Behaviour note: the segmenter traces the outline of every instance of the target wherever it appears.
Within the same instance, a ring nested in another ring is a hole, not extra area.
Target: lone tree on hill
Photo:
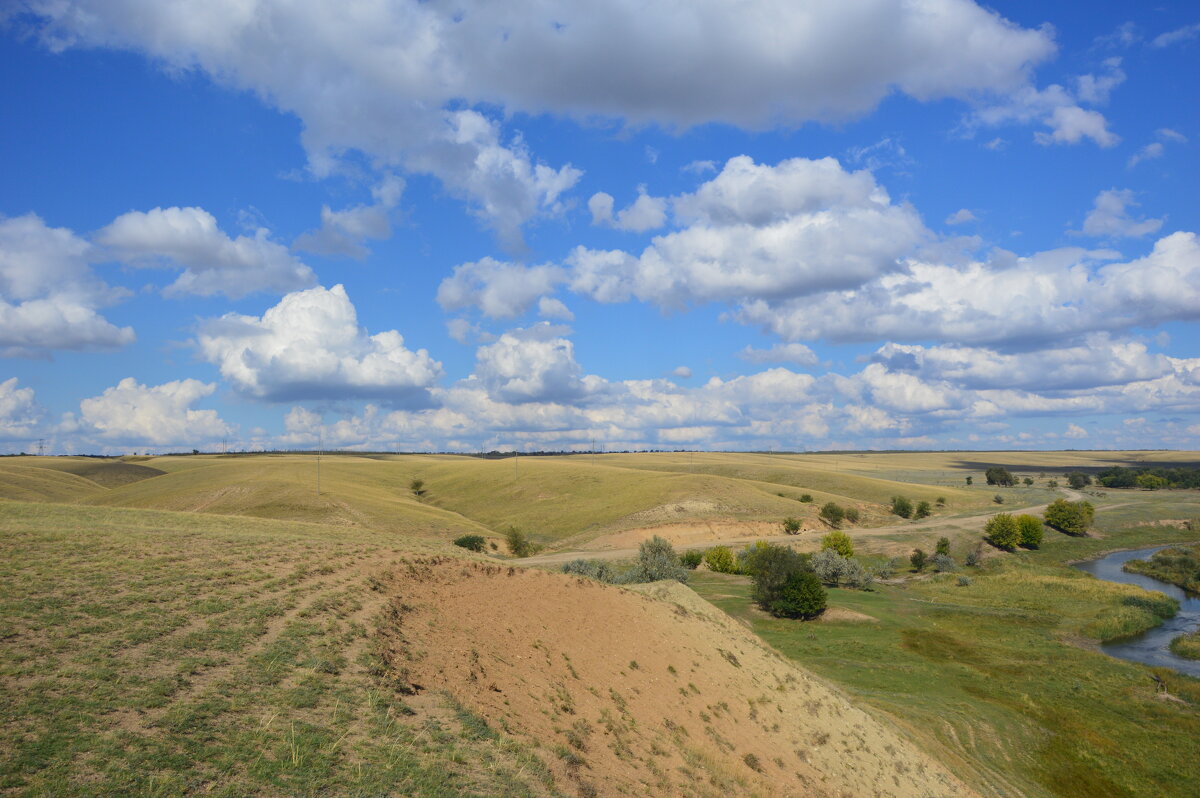
[[[1081,472],[1071,472],[1066,475],[1069,486],[1073,489],[1079,490],[1091,484],[1092,480],[1089,475]]]
[[[410,489],[413,494],[419,498],[425,494],[424,481],[418,478],[414,478],[410,484]]]
[[[1079,536],[1085,536],[1094,519],[1094,507],[1090,502],[1084,501],[1073,502],[1063,499],[1059,499],[1048,505],[1044,513],[1044,519],[1046,524],[1070,535]]]
[[[905,497],[901,496],[895,496],[892,498],[891,511],[892,513],[902,518],[910,518],[913,512],[913,506],[911,501]]]
[[[840,526],[845,517],[845,511],[841,506],[833,502],[828,502],[821,508],[820,517],[836,529]]]
[[[799,534],[801,530],[801,522],[797,519],[793,517],[788,517],[782,522],[785,533],[791,535]]]
[[[1011,473],[1006,469],[1002,467],[993,467],[986,470],[985,475],[987,484],[992,485],[997,485],[1009,487],[1015,485],[1015,480]]]

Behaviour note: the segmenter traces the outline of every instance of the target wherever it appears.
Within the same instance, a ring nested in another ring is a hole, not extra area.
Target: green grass
[[[1174,547],[1154,553],[1148,560],[1131,560],[1124,566],[1127,571],[1147,575],[1165,582],[1171,583],[1193,592],[1200,592],[1200,544],[1190,546]]]
[[[773,619],[750,607],[748,579],[697,572],[688,584],[722,609],[747,621],[766,642],[896,719],[961,775],[988,795],[1125,796],[1191,796],[1200,780],[1200,681],[1161,668],[1155,671],[1175,699],[1163,700],[1147,668],[1108,657],[1094,649],[1098,639],[1155,623],[1151,594],[1134,587],[1101,582],[1064,564],[1066,560],[1113,549],[1181,539],[1191,532],[1145,527],[1126,530],[1109,529],[1105,539],[1057,539],[1042,550],[1002,558],[983,569],[966,569],[974,584],[961,588],[954,573],[867,592],[831,589],[829,605],[874,617],[874,622],[796,622]]]
[[[552,795],[541,763],[500,734],[480,735],[480,722],[430,696],[419,712],[407,707],[381,678],[369,628],[382,600],[371,588],[371,573],[402,552],[431,550],[413,542],[396,551],[370,535],[312,525],[160,512],[6,502],[0,525],[0,793],[31,796],[160,795]]]

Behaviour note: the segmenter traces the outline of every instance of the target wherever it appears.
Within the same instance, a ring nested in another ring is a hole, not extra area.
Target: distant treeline
[[[1104,487],[1115,488],[1156,487],[1181,488],[1200,488],[1200,467],[1171,467],[1133,468],[1114,466],[1098,472],[1096,476],[1096,482]]]

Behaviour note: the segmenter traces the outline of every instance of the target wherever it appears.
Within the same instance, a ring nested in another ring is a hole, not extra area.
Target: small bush
[[[799,497],[799,501],[803,503],[811,503],[814,501],[814,497],[808,493],[804,493]]]
[[[958,586],[962,587],[969,586],[973,584],[973,580],[968,576],[964,574],[959,574],[956,581]]]
[[[936,498],[935,504],[939,507],[946,507],[946,500],[944,496],[940,496]]]
[[[937,554],[942,554],[948,556],[950,555],[950,542],[948,538],[944,536],[937,541],[935,552]]]
[[[929,561],[932,568],[938,572],[949,572],[957,570],[957,566],[953,558],[946,554],[936,553]]]
[[[708,568],[715,572],[730,574],[738,573],[737,561],[731,549],[725,546],[717,546],[704,551],[703,560]]]
[[[1026,548],[1037,549],[1041,544],[1044,537],[1044,530],[1042,522],[1033,515],[1023,514],[1016,518],[1019,535],[1018,545]]]
[[[977,546],[968,552],[964,560],[966,565],[972,567],[976,567],[980,565],[982,561],[982,549],[978,546]]]
[[[577,559],[564,564],[562,568],[562,573],[589,577],[605,583],[615,583],[616,575],[608,563],[600,560]]]
[[[506,542],[510,554],[515,557],[522,558],[531,556],[540,550],[540,546],[530,541],[526,535],[515,526],[510,526],[505,534]]]
[[[860,511],[855,507],[845,508],[845,519],[849,522],[855,524],[859,523],[860,519]]]
[[[907,519],[911,517],[914,509],[911,501],[905,497],[901,496],[892,497],[891,512],[899,517]]]
[[[849,570],[849,560],[830,548],[819,552],[812,557],[811,564],[814,573],[823,584],[837,586]]]
[[[801,523],[798,519],[788,516],[782,523],[785,534],[794,535],[799,534],[801,530]]]
[[[965,480],[966,485],[971,486],[973,483],[973,477],[971,476],[967,476],[966,475]]]
[[[1008,551],[1013,551],[1020,541],[1020,535],[1016,520],[1010,514],[1002,513],[990,518],[985,526],[985,539],[995,547]]]
[[[853,556],[854,552],[853,544],[851,540],[844,532],[838,531],[833,531],[823,536],[821,543],[821,550],[832,550],[844,557],[848,558]]]
[[[1054,479],[1049,479],[1046,485],[1050,488],[1057,488],[1059,485],[1058,481]]]
[[[687,581],[688,575],[687,570],[680,565],[679,559],[670,543],[656,534],[650,539],[642,542],[639,547],[638,561],[632,572],[627,575],[627,581],[640,583],[667,580]]]
[[[453,541],[453,545],[475,552],[484,552],[486,549],[486,541],[484,537],[479,535],[465,535],[458,538]]]
[[[410,483],[410,489],[413,494],[419,498],[423,496],[426,492],[424,488],[425,483],[420,479],[413,479]]]
[[[923,570],[927,561],[927,555],[922,549],[918,548],[913,551],[909,559],[911,566],[913,570],[919,572]]]
[[[1004,498],[1001,494],[996,494],[993,498],[993,502],[997,504],[1004,504]]]
[[[932,507],[928,501],[919,501],[914,512],[914,517],[918,519],[924,518],[930,516],[932,511]]]
[[[1090,476],[1081,472],[1073,472],[1066,475],[1067,480],[1070,487],[1077,490],[1085,487],[1091,484],[1092,480]]]
[[[790,575],[780,590],[777,598],[770,603],[769,612],[778,617],[811,619],[818,616],[826,609],[827,593],[814,574],[807,571],[798,571]]]
[[[703,560],[704,555],[703,551],[697,550],[686,550],[680,556],[680,562],[682,566],[691,570],[696,569]]]
[[[845,511],[841,506],[833,502],[828,502],[821,508],[820,517],[835,528],[839,527],[845,516]]]
[[[1034,480],[1029,477],[1025,477],[1022,481],[1024,485],[1028,486],[1032,486],[1034,484]]]

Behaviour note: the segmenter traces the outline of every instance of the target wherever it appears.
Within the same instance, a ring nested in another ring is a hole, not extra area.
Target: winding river
[[[1125,572],[1121,569],[1125,562],[1135,559],[1144,559],[1169,546],[1157,546],[1138,550],[1115,552],[1099,559],[1075,564],[1075,567],[1108,581],[1136,585],[1149,590],[1162,592],[1180,601],[1180,611],[1175,617],[1154,628],[1135,636],[1103,644],[1101,650],[1112,656],[1149,665],[1168,667],[1190,675],[1200,677],[1200,660],[1189,660],[1173,654],[1168,647],[1173,638],[1200,627],[1200,596],[1186,592],[1178,586],[1143,575]]]

